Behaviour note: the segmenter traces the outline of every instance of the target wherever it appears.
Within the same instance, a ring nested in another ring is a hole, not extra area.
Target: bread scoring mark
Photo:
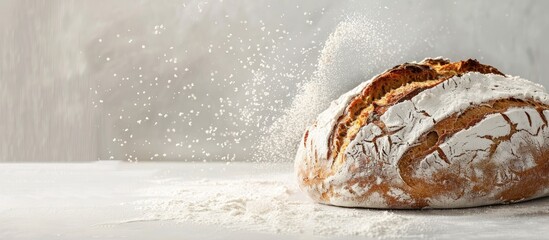
[[[501,114],[506,121],[510,124],[512,130],[516,128],[506,115],[502,114],[510,108],[534,106],[540,107],[549,110],[549,106],[531,100],[525,101],[511,98],[511,99],[494,100],[478,105],[472,105],[466,110],[461,113],[457,113],[447,118],[442,120],[435,124],[430,132],[419,137],[417,144],[407,150],[403,155],[398,162],[399,175],[406,184],[413,188],[424,188],[419,192],[434,192],[428,189],[434,187],[429,184],[425,184],[423,180],[413,177],[414,170],[418,168],[418,164],[428,155],[436,151],[443,160],[449,164],[450,162],[439,146],[448,139],[458,132],[476,125],[487,116],[497,113]],[[495,142],[490,152],[493,153],[499,142],[507,140],[509,136],[498,138],[492,138],[489,136],[483,136]]]
[[[521,198],[528,198],[537,196],[549,182],[546,177],[541,178],[535,175],[529,175],[524,172],[547,171],[548,158],[541,157],[540,152],[549,153],[549,144],[546,140],[549,134],[549,130],[540,117],[532,118],[532,125],[528,124],[524,112],[536,112],[532,105],[518,108],[511,108],[501,113],[488,114],[481,122],[459,132],[447,142],[440,144],[439,147],[442,151],[450,154],[453,163],[439,168],[433,167],[429,169],[416,168],[412,173],[412,177],[420,180],[418,186],[412,186],[415,192],[431,193],[420,197],[435,198],[457,192],[464,189],[468,192],[465,199],[459,200],[464,204],[471,199],[480,199],[491,196],[490,194],[508,192],[521,193]],[[532,182],[532,178],[537,179],[543,183],[531,186],[528,191],[512,188],[523,188],[523,181]],[[453,189],[439,180],[452,178],[457,175],[459,184],[455,184]],[[441,159],[434,152],[421,160],[419,166],[431,157]],[[514,197],[507,196],[497,199],[503,202],[516,201]],[[449,146],[457,146],[469,142],[473,143],[468,147],[459,147],[454,151]],[[436,189],[445,189],[441,192],[436,193]],[[525,147],[530,150],[523,151]],[[482,139],[487,141],[477,142]]]
[[[532,126],[532,121],[530,115],[529,116],[528,112],[524,112],[528,119],[529,126]]]
[[[371,123],[361,128],[357,136],[345,151],[348,157],[338,171],[332,171],[329,164],[321,164],[328,159],[323,157],[323,149],[327,146],[316,142],[312,145],[308,143],[305,150],[299,151],[296,160],[296,168],[300,181],[300,186],[315,200],[333,205],[384,208],[388,207],[397,208],[446,207],[459,207],[498,203],[501,201],[490,197],[475,197],[474,193],[498,192],[494,188],[495,183],[479,184],[467,190],[456,187],[461,183],[469,181],[488,181],[480,175],[468,175],[470,171],[483,170],[486,176],[499,177],[501,184],[511,180],[518,181],[518,175],[512,172],[493,171],[501,164],[482,160],[482,165],[472,159],[481,159],[490,147],[487,145],[486,149],[466,151],[458,146],[438,146],[451,162],[456,157],[467,157],[468,164],[477,164],[474,169],[462,164],[447,170],[456,174],[442,174],[429,168],[437,165],[439,169],[450,166],[444,160],[425,162],[432,180],[441,182],[450,189],[458,189],[454,192],[448,191],[434,198],[417,198],[410,194],[413,200],[393,199],[388,195],[392,188],[397,188],[409,193],[415,191],[403,184],[394,165],[402,155],[401,151],[411,147],[420,135],[431,130],[433,125],[455,113],[461,112],[473,105],[480,105],[488,100],[516,97],[522,100],[528,99],[545,104],[549,103],[549,99],[543,88],[525,80],[512,76],[503,77],[490,74],[485,75],[473,73],[450,79],[434,88],[427,89],[416,96],[390,107],[380,116],[372,119],[385,123],[383,129]],[[500,149],[508,148],[510,142],[516,143],[520,136],[527,138],[529,133],[519,130],[511,140],[499,144],[494,158],[509,157],[520,159],[516,155],[519,151],[513,150],[508,153]],[[534,126],[539,122],[546,124],[549,113],[538,106],[528,112]],[[331,134],[332,125],[325,122],[310,130],[308,141],[316,140],[319,133]],[[544,146],[541,136],[549,137],[549,130],[528,126],[525,130],[540,134],[536,139],[538,146]],[[386,132],[400,128],[400,130],[384,137],[377,137],[375,141],[378,146],[378,151],[374,152],[373,138]],[[512,117],[522,116],[524,125],[529,125],[526,115],[522,113],[508,116],[512,121],[516,122]],[[305,154],[314,149],[318,150],[318,160],[312,156]],[[427,157],[440,158],[438,149]],[[352,186],[353,194],[348,189],[348,183],[356,181]],[[320,199],[321,194],[326,192],[324,200]],[[517,129],[521,129],[521,124],[517,124]],[[309,161],[316,162],[312,164],[304,163]],[[522,168],[514,167],[515,171]]]
[[[433,87],[451,77],[468,72],[475,71],[482,73],[488,73],[503,74],[496,69],[492,67],[480,64],[475,60],[470,60],[452,63],[442,59],[427,59],[418,64],[412,64],[408,63],[396,67],[374,79],[364,90],[351,101],[345,112],[345,114],[339,117],[330,136],[328,158],[334,159],[333,169],[339,167],[344,160],[344,155],[342,153],[348,145],[356,136],[360,128],[369,123],[376,120],[391,106],[401,101],[407,100],[425,90]],[[428,112],[422,112],[428,116]]]
[[[347,136],[349,128],[354,127],[360,127],[369,116],[369,112],[373,110],[375,106],[375,101],[380,99],[390,91],[399,88],[408,83],[423,80],[436,79],[436,71],[425,65],[413,64],[406,64],[397,66],[373,79],[370,84],[363,89],[363,91],[352,100],[346,109],[344,114],[340,117],[335,125],[330,138],[330,151],[329,158],[336,159],[343,145],[343,139]],[[354,124],[358,120],[360,124]]]
[[[436,123],[453,114],[463,111],[471,106],[471,104],[481,104],[489,100],[509,98],[514,96],[518,99],[531,99],[548,103],[549,101],[547,94],[543,92],[543,88],[537,86],[532,83],[516,78],[509,79],[495,75],[484,75],[476,73],[469,73],[461,77],[455,77],[419,94],[409,101],[404,101],[393,106],[385,113],[381,117],[381,119],[389,129],[399,128],[405,126],[404,130],[396,134],[409,145],[414,144],[419,136],[429,131]],[[405,148],[393,153],[399,158],[403,155]],[[422,113],[428,113],[429,117]],[[498,88],[493,86],[498,84]],[[362,141],[359,137],[357,141]]]
[[[473,104],[488,106],[488,104],[483,104],[483,101],[514,96],[523,99],[534,99],[548,104],[547,94],[541,91],[542,89],[530,83],[524,84],[525,81],[517,78],[509,79],[491,75],[469,74],[466,76],[448,80],[449,84],[444,84],[446,86],[453,86],[437,93],[438,89],[431,89],[425,93],[421,93],[411,101],[406,101],[390,108],[390,114],[381,116],[385,124],[389,123],[387,128],[392,129],[406,127],[388,138],[392,140],[393,151],[390,156],[397,156],[395,161],[390,161],[396,163],[399,157],[399,149],[407,149],[406,145],[411,146],[418,142],[415,134],[421,134],[425,130],[429,131],[436,122],[435,118],[441,121],[453,112],[458,113],[469,107]],[[387,165],[383,171],[376,171],[370,174],[385,174],[385,178],[394,186],[399,186],[399,177],[397,173],[393,174],[392,165]],[[369,155],[376,161],[386,161],[371,153],[367,154],[348,155],[347,161],[354,162]],[[355,153],[353,145],[361,142],[365,144],[368,134],[363,134],[357,137],[346,151],[348,153]],[[485,88],[495,91],[480,96],[474,92],[485,92]],[[371,125],[367,125],[360,132],[367,132]],[[422,111],[428,112],[431,117],[421,114]],[[417,201],[415,207],[421,207],[421,201]],[[436,98],[424,98],[427,96],[436,96]],[[471,155],[477,155],[477,152],[471,151]],[[519,84],[512,84],[514,80]],[[436,87],[441,88],[443,84],[441,84]],[[447,104],[446,100],[453,100]],[[459,81],[462,84],[454,84]],[[425,105],[426,102],[433,105]],[[493,85],[499,85],[495,88]],[[438,99],[446,99],[441,101]],[[406,113],[406,117],[402,116]],[[413,140],[415,142],[407,142]],[[457,194],[453,197],[457,198]],[[447,165],[447,163],[440,161]]]

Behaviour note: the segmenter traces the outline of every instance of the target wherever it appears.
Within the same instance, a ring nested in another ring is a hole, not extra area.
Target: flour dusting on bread
[[[493,67],[470,60],[452,63],[447,59],[438,58],[400,65],[364,82],[332,103],[307,130],[298,150],[295,165],[301,187],[316,201],[332,205],[380,208],[442,208],[465,207],[512,202],[544,196],[549,193],[549,148],[547,118],[549,111],[549,96],[542,86],[520,78],[503,74]]]

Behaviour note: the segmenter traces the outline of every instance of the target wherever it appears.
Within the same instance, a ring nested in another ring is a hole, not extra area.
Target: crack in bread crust
[[[480,64],[478,61],[470,59],[465,61],[451,63],[443,59],[427,59],[419,63],[408,63],[397,66],[375,78],[372,81],[362,92],[351,101],[346,110],[344,115],[340,116],[332,131],[329,144],[328,159],[335,159],[331,168],[337,168],[344,160],[344,150],[354,138],[360,128],[369,123],[376,120],[382,114],[392,105],[404,100],[409,99],[426,89],[431,88],[452,77],[469,72],[490,73],[503,75],[500,71],[493,67]]]
[[[443,68],[455,76],[448,79],[441,78],[402,82],[384,90],[380,88],[379,95],[367,105],[360,99],[375,79],[379,79],[389,71],[359,85],[333,102],[305,132],[296,157],[295,167],[300,187],[316,201],[338,206],[378,208],[443,208],[468,207],[525,200],[549,195],[549,114],[549,95],[543,87],[521,78],[506,75],[471,72],[456,75],[456,65],[449,65],[448,61],[439,59],[429,60],[420,63],[436,65],[435,72]],[[355,108],[357,112],[346,127],[342,138],[347,147],[340,146],[336,155],[333,149],[334,130]],[[338,155],[343,156],[337,161],[333,157]]]
[[[450,166],[451,163],[439,146],[458,132],[465,130],[477,124],[491,114],[501,114],[510,126],[510,133],[501,137],[484,137],[494,142],[488,151],[490,159],[501,142],[510,140],[511,136],[518,131],[515,123],[511,122],[504,113],[511,108],[530,107],[535,108],[546,126],[546,120],[541,111],[548,110],[549,106],[530,100],[525,101],[511,98],[507,99],[494,100],[478,105],[473,106],[461,113],[455,114],[439,122],[428,132],[419,137],[418,144],[409,148],[398,162],[399,175],[407,186],[411,188],[413,193],[414,198],[422,199],[443,194],[445,192],[454,192],[458,191],[459,184],[444,184],[450,179],[457,179],[461,178],[451,171],[442,171],[434,178],[440,181],[427,181],[419,177],[414,177],[413,173],[419,167],[419,163],[428,155],[435,152]]]

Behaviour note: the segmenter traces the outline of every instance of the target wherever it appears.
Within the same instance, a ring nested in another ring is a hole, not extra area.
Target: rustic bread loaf
[[[522,201],[549,195],[549,129],[546,122],[549,117],[549,95],[542,86],[520,78],[505,75],[496,69],[473,60],[452,63],[445,59],[424,59],[421,63],[407,63],[393,68],[361,84],[332,103],[304,133],[294,164],[300,187],[317,202],[339,206],[378,208],[456,208]]]

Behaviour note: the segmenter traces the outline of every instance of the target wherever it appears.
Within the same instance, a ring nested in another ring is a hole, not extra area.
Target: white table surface
[[[44,163],[0,164],[0,239],[281,239],[335,239],[404,238],[444,239],[465,238],[500,239],[504,238],[549,239],[549,198],[511,205],[451,210],[391,211],[340,208],[314,204],[295,188],[284,201],[299,205],[300,211],[310,217],[307,209],[316,209],[325,218],[317,221],[329,221],[330,231],[319,231],[312,219],[302,221],[304,225],[311,225],[317,228],[295,226],[292,231],[269,231],[276,227],[276,223],[269,223],[239,222],[241,218],[235,217],[234,221],[222,212],[211,212],[213,218],[217,214],[232,221],[230,225],[205,223],[204,218],[209,212],[198,213],[188,212],[188,216],[171,211],[152,213],[147,205],[166,201],[177,201],[184,205],[186,198],[177,199],[182,188],[190,185],[199,190],[204,182],[204,193],[223,198],[224,191],[221,187],[223,181],[230,181],[238,189],[238,182],[253,179],[270,182],[282,181],[293,189],[293,177],[291,164],[274,164],[263,166],[252,163],[233,163],[229,165],[221,163],[131,163],[112,161],[101,161],[90,163]],[[363,230],[372,232],[377,225],[376,235],[365,232],[345,233],[345,219],[336,219],[351,212],[356,219],[368,224],[370,217],[379,223]],[[388,214],[394,219],[404,219],[407,226],[396,232],[389,228],[380,231],[379,227],[392,226],[390,222],[379,222],[379,217]],[[262,192],[269,193],[268,185]]]

